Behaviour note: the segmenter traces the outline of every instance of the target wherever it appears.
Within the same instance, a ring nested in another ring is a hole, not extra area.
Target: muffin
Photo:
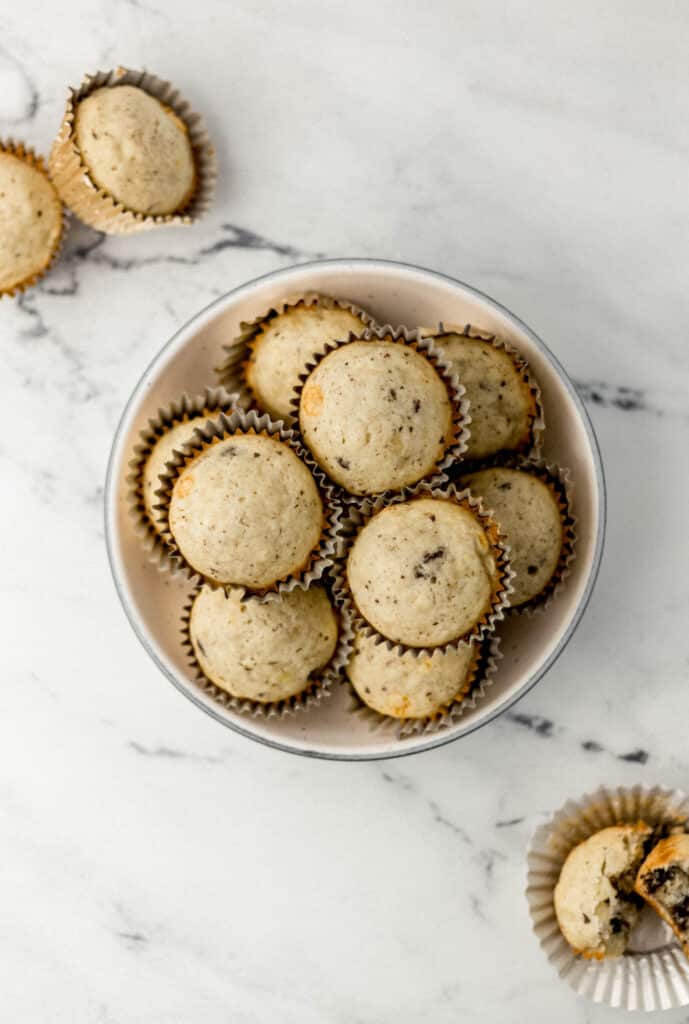
[[[480,652],[480,646],[463,644],[456,649],[436,651],[429,655],[408,651],[401,654],[395,649],[391,650],[377,638],[360,632],[356,636],[352,653],[346,669],[348,677],[356,693],[367,706],[381,715],[401,719],[425,719],[437,714],[463,698],[471,688]]]
[[[239,585],[258,591],[273,589],[282,581],[303,575],[310,563],[326,527],[324,504],[312,473],[289,443],[266,434],[237,432],[208,443],[199,451],[194,451],[166,480],[174,480],[166,500],[163,496],[169,534],[188,565],[210,583]]]
[[[551,583],[560,563],[564,540],[563,507],[551,481],[536,472],[503,467],[493,467],[462,476],[460,485],[469,488],[474,497],[480,497],[485,508],[492,511],[502,536],[510,550],[510,563],[515,575],[510,602],[511,607],[524,605],[544,593]]]
[[[502,607],[505,600],[504,559],[495,524],[463,498],[418,496],[406,501],[392,504],[375,513],[355,535],[346,562],[346,583],[355,611],[375,631],[393,643],[412,648],[433,648],[479,636],[491,615]]]
[[[651,841],[653,832],[645,823],[606,827],[572,849],[564,864],[554,892],[555,913],[562,933],[575,952],[586,958],[600,959],[621,956],[625,951],[631,931],[637,920],[642,901],[633,889],[637,874],[645,856],[646,845]]]
[[[179,449],[193,438],[195,427],[204,422],[206,417],[200,414],[173,425],[161,435],[150,451],[142,467],[141,491],[145,512],[157,533],[164,533],[166,518],[164,512],[157,508],[160,501],[157,491],[161,488],[160,476],[166,472],[166,467],[172,456],[174,451]]]
[[[70,92],[62,126],[50,157],[51,175],[64,202],[85,222],[108,233],[123,233],[140,230],[164,223],[191,223],[209,204],[216,172],[214,154],[200,119],[168,84],[148,73],[119,70],[86,78],[79,89]]]
[[[652,850],[641,866],[636,879],[636,890],[672,928],[679,941],[686,956],[689,957],[689,834],[679,833],[661,840]]]
[[[45,171],[42,160],[21,145],[0,142],[0,295],[11,295],[35,283],[47,270],[59,249],[63,231],[63,211],[59,198]]]
[[[240,589],[225,590],[202,587],[194,599],[189,620],[189,637],[195,658],[204,676],[216,686],[234,697],[265,704],[283,701],[303,693],[319,683],[336,650],[338,639],[338,619],[324,588],[313,586],[306,590],[298,589],[278,595],[274,600],[263,602],[251,598],[245,599]]]
[[[540,407],[540,391],[527,370],[527,363],[513,350],[491,335],[482,335],[468,327],[461,331],[434,332],[424,329],[424,334],[433,336],[434,341],[465,389],[470,404],[471,424],[465,459],[482,459],[504,451],[525,452],[532,448],[536,439],[537,422],[543,416]]]
[[[359,334],[370,320],[367,314],[323,296],[312,296],[284,306],[279,312],[273,311],[248,327],[245,335],[248,339],[249,355],[244,365],[245,379],[256,405],[276,420],[292,421],[294,415],[293,401],[300,376],[314,355],[322,353],[329,342],[348,338],[350,333]]]
[[[385,335],[341,345],[321,358],[303,383],[298,404],[298,418],[301,435],[317,462],[330,478],[352,495],[373,495],[411,485],[432,473],[457,441],[458,395],[427,355],[412,343]]]

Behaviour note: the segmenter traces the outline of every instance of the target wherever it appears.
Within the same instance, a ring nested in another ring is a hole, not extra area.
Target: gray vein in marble
[[[495,823],[495,828],[508,828],[522,823],[526,819],[523,817],[517,817],[512,819],[500,820]]]
[[[4,66],[12,70],[18,77],[21,82],[24,95],[23,105],[18,112],[13,115],[4,110],[2,118],[3,125],[12,126],[17,126],[33,119],[36,115],[40,106],[40,94],[38,89],[25,67],[16,56],[0,45],[0,67]]]
[[[551,720],[536,714],[529,714],[509,711],[503,717],[509,721],[526,728],[541,738],[549,739],[568,731],[564,728]],[[602,744],[598,740],[581,740],[579,744],[582,750],[593,754],[603,753],[622,761],[644,765],[649,761],[651,754],[647,751],[640,748],[631,751],[618,754]]]
[[[149,748],[135,741],[130,741],[128,746],[139,755],[150,758],[159,758],[171,760],[181,760],[205,763],[220,764],[224,762],[224,758],[191,753],[163,746],[153,748]]]
[[[584,401],[603,407],[612,406],[624,411],[632,411],[649,412],[655,415],[662,415],[662,410],[649,405],[645,393],[642,389],[623,386],[614,386],[601,381],[575,381],[576,387]]]
[[[555,728],[555,723],[545,717],[517,712],[508,712],[505,717],[510,721],[525,727],[539,736],[549,738],[554,734]]]

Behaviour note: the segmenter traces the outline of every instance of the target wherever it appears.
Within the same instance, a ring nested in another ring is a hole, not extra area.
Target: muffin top
[[[359,633],[356,637],[353,653],[347,666],[347,674],[354,688],[364,703],[380,714],[397,718],[419,719],[429,717],[463,696],[470,685],[470,672],[474,667],[478,650],[476,646],[464,644],[455,649],[434,652],[431,656],[391,650],[383,643],[376,643],[376,638]]]
[[[323,505],[313,475],[288,444],[264,435],[238,433],[210,445],[182,469],[174,484],[169,507],[169,528],[184,558],[200,574],[220,584],[235,584],[261,590],[302,570],[319,541],[324,525]]]
[[[410,501],[389,506],[373,516],[358,534],[349,553],[346,572],[353,600],[361,615],[377,631],[392,641],[411,647],[439,646],[467,635],[490,608],[498,584],[498,571],[490,542],[479,520],[470,509],[449,499],[417,498]]]
[[[9,290],[43,271],[49,264],[59,243],[62,230],[62,207],[54,187],[43,171],[20,157],[0,149],[0,292]]]
[[[166,472],[166,464],[172,458],[173,452],[192,439],[195,428],[209,417],[200,414],[173,425],[158,439],[151,449],[143,468],[142,488],[144,507],[153,526],[160,532],[165,522],[165,513],[155,507],[161,500],[156,494],[161,485],[159,476]]]
[[[644,844],[653,831],[642,823],[608,827],[594,834],[571,851],[564,864],[554,892],[555,911],[563,935],[576,952],[595,958],[620,955],[626,946],[630,930],[636,918],[633,889],[637,871],[644,857]]]
[[[483,458],[501,451],[521,449],[530,446],[532,422],[536,412],[535,398],[514,360],[504,349],[498,348],[487,340],[469,337],[455,333],[448,333],[435,337],[438,346],[465,388],[470,404],[471,425],[466,458]]]
[[[172,110],[140,88],[130,85],[97,88],[77,105],[74,124],[75,138],[83,160],[94,183],[129,210],[148,215],[170,214],[185,208],[194,191],[196,178],[194,158],[186,126]]]
[[[295,305],[266,321],[251,343],[251,353],[246,366],[246,378],[259,406],[275,419],[290,420],[294,417],[293,401],[300,374],[314,355],[323,352],[328,342],[347,338],[350,332],[360,333],[363,328],[363,321],[349,310],[336,307]]]
[[[563,543],[563,527],[561,510],[553,490],[537,476],[521,470],[499,467],[494,467],[469,474],[462,478],[462,485],[468,487],[474,495],[481,498],[485,509],[493,511],[503,539],[510,547],[510,562],[515,574],[510,604],[517,607],[538,595],[549,583],[557,567]]]
[[[431,473],[453,440],[453,408],[446,384],[428,359],[410,345],[389,340],[353,341],[327,354],[312,371],[304,385],[299,406],[299,425],[305,441],[319,464],[331,478],[351,493],[359,495],[374,494],[412,484]]]
[[[240,590],[233,589],[228,593],[221,589],[201,588],[194,601],[190,619],[190,637],[196,657],[206,677],[233,696],[265,703],[282,700],[303,692],[329,662],[335,651],[338,635],[337,619],[324,588],[315,586],[305,590],[297,589],[266,602],[250,599],[242,601]]]

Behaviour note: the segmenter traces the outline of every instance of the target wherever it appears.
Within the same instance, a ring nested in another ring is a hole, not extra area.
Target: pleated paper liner
[[[454,334],[473,339],[485,341],[497,350],[505,352],[510,358],[530,397],[530,405],[528,433],[516,449],[495,453],[501,455],[517,454],[538,457],[542,447],[545,422],[541,389],[530,370],[528,363],[518,350],[504,339],[494,334],[482,330],[470,324],[462,325],[445,324],[441,322],[437,328],[421,327],[419,331],[422,337],[432,337],[436,346],[442,353],[442,335]],[[484,465],[485,460],[467,455],[465,460],[471,463],[472,468]]]
[[[253,597],[269,599],[275,594],[287,592],[297,587],[305,589],[313,582],[321,578],[332,565],[338,543],[342,511],[326,478],[292,431],[273,421],[266,415],[260,415],[255,411],[235,410],[228,414],[222,412],[214,420],[206,422],[195,429],[193,439],[185,445],[183,452],[176,452],[168,464],[168,472],[161,476],[161,487],[157,493],[161,503],[156,507],[161,511],[164,522],[163,538],[169,549],[169,558],[173,568],[195,582],[206,582],[211,588],[222,588],[233,585],[221,583],[200,573],[184,558],[169,528],[169,507],[175,482],[185,467],[210,446],[237,434],[263,435],[280,441],[291,449],[310,471],[318,489],[323,507],[324,525],[318,544],[312,550],[305,564],[297,571],[265,587],[250,589]]]
[[[423,356],[430,362],[445,386],[453,412],[451,436],[442,456],[422,479],[435,486],[447,481],[446,470],[460,461],[465,453],[470,434],[469,425],[471,421],[469,402],[464,388],[431,338],[423,338],[416,329],[412,330],[403,325],[395,327],[385,325],[381,327],[370,327],[359,335],[350,334],[348,338],[329,343],[322,352],[315,354],[301,375],[293,400],[295,429],[299,430],[298,415],[302,392],[311,372],[333,351],[353,342],[366,342],[387,341],[410,347]],[[421,481],[379,494],[363,496],[353,494],[333,481],[336,494],[345,502],[361,503],[375,497],[390,498],[399,492],[410,493],[414,486]]]
[[[394,734],[400,739],[415,735],[430,735],[454,725],[467,711],[475,708],[492,684],[502,656],[499,636],[489,634],[479,643],[472,645],[475,649],[475,657],[455,699],[432,715],[424,718],[397,718],[379,713],[364,703],[348,679],[347,684],[351,701],[351,712],[367,723],[371,731],[380,731]],[[400,657],[413,657],[410,651]]]
[[[50,155],[50,174],[63,201],[80,219],[94,228],[109,234],[128,234],[168,225],[189,225],[198,220],[210,207],[217,177],[216,156],[202,119],[169,83],[145,71],[134,71],[119,67],[113,71],[101,71],[85,76],[78,88],[70,88],[61,126]],[[130,210],[94,182],[82,157],[75,136],[75,114],[78,103],[97,89],[103,87],[115,87],[128,84],[138,87],[172,110],[186,127],[194,158],[196,177],[195,190],[184,208],[171,214],[150,215]]]
[[[489,468],[505,468],[521,470],[535,476],[548,486],[556,500],[561,514],[563,531],[560,555],[552,576],[541,592],[525,603],[509,608],[509,615],[522,614],[529,617],[543,613],[564,588],[576,557],[577,521],[572,511],[572,502],[574,487],[569,469],[536,457],[526,457],[504,454],[483,462],[481,466],[473,465],[467,473]],[[462,487],[463,474],[458,470],[452,474],[457,486]]]
[[[181,626],[182,644],[189,664],[195,671],[194,683],[206,695],[219,705],[256,718],[282,718],[299,711],[307,711],[316,707],[331,695],[333,686],[341,677],[351,652],[352,638],[351,626],[345,612],[330,599],[333,610],[338,620],[338,640],[333,656],[316,679],[311,680],[307,688],[290,698],[271,702],[263,702],[233,696],[213,682],[205,675],[196,657],[191,639],[190,628],[191,612],[194,600],[203,584],[199,584],[191,593],[183,609]],[[257,599],[242,588],[232,588],[243,591],[243,600],[251,601]],[[316,583],[322,586],[328,592],[328,587],[321,583]]]
[[[338,540],[337,559],[332,570],[334,595],[337,602],[348,611],[355,633],[360,632],[402,655],[408,653],[415,657],[432,655],[434,651],[456,650],[462,644],[481,642],[495,631],[497,625],[504,619],[512,589],[513,572],[509,563],[509,552],[501,537],[496,523],[484,509],[482,503],[467,490],[460,490],[450,483],[437,487],[426,481],[404,492],[364,500],[360,505],[350,504],[345,507]],[[432,647],[416,647],[391,640],[374,628],[359,612],[349,586],[346,568],[349,552],[360,530],[379,512],[393,505],[420,498],[429,497],[453,501],[471,512],[479,521],[489,541],[497,567],[497,582],[490,606],[468,633],[442,644]]]
[[[376,324],[373,318],[367,311],[347,300],[336,299],[316,292],[308,292],[304,294],[288,296],[248,322],[241,322],[238,336],[224,347],[225,359],[216,370],[219,382],[225,388],[239,393],[242,405],[259,409],[262,413],[261,403],[251,388],[247,375],[247,370],[255,342],[262,329],[278,316],[289,310],[302,307],[306,309],[320,307],[329,309],[338,308],[350,312],[361,320],[363,329]]]
[[[571,800],[534,834],[527,855],[528,873],[527,896],[533,928],[545,953],[560,975],[577,993],[597,1003],[628,1010],[656,1011],[689,1005],[689,965],[670,929],[650,908],[644,909],[631,937],[627,952],[619,959],[589,960],[575,954],[560,931],[554,907],[553,893],[566,857],[575,846],[598,831],[609,826],[642,821],[653,827],[667,826],[687,830],[689,817],[689,797],[681,791],[639,786],[600,789],[577,800]]]
[[[195,396],[185,393],[167,406],[159,408],[156,416],[150,419],[147,426],[140,432],[138,441],[133,450],[133,456],[129,463],[130,471],[127,477],[129,487],[127,497],[130,513],[135,522],[134,531],[140,536],[143,546],[150,554],[151,561],[162,571],[174,569],[170,549],[162,534],[149,515],[145,504],[143,487],[145,466],[157,442],[171,429],[182,423],[196,420],[198,425],[222,412],[231,412],[237,403],[237,396],[228,393],[222,388],[206,388],[204,392]],[[189,434],[191,439],[194,427],[190,427]]]
[[[54,265],[58,259],[62,249],[68,226],[66,213],[59,195],[55,189],[56,196],[61,208],[61,227],[52,249],[43,267],[6,288],[0,287],[0,300],[5,296],[12,297],[35,285]],[[4,153],[15,157],[43,174],[49,184],[50,178],[43,158],[35,153],[33,149],[27,146],[22,142],[11,139],[0,139],[0,153]]]

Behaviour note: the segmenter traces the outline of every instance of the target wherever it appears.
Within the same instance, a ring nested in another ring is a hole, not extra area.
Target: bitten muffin
[[[288,444],[264,435],[238,433],[210,445],[183,467],[173,486],[169,505],[168,528],[186,561],[201,575],[219,584],[237,584],[252,589],[265,589],[304,569],[320,539],[325,523],[323,503],[311,472]]]
[[[233,696],[263,703],[285,700],[302,692],[318,680],[335,652],[338,636],[338,621],[324,588],[314,586],[306,590],[296,589],[268,602],[259,602],[254,599],[242,600],[242,591],[235,589],[228,591],[204,587],[198,592],[191,610],[189,632],[194,654],[205,676],[215,684]]]
[[[452,500],[426,497],[388,506],[373,516],[357,534],[347,558],[346,573],[351,596],[359,613],[374,629],[391,641],[410,647],[434,647],[458,640],[470,634],[492,606],[499,583],[499,572],[494,549],[478,517],[467,507]]]
[[[289,306],[282,312],[266,320],[250,343],[250,355],[245,367],[246,380],[259,408],[277,420],[293,420],[294,414],[293,401],[300,374],[304,371],[307,363],[316,354],[322,353],[329,342],[348,338],[350,333],[360,334],[364,326],[363,320],[349,310],[333,305],[320,305],[316,302],[308,305],[297,304]]]
[[[554,893],[554,907],[561,931],[575,952],[586,958],[600,959],[622,955],[627,946],[631,930],[637,921],[641,900],[633,890],[637,873],[644,859],[646,846],[652,839],[652,829],[641,823],[613,826],[597,832],[572,850],[564,863]]]
[[[401,653],[359,632],[354,643],[354,649],[346,669],[349,680],[362,701],[379,714],[401,719],[421,719],[430,717],[466,695],[470,687],[479,652],[478,645],[461,645],[456,649],[435,652],[431,655],[416,655],[410,651]]]
[[[75,113],[74,134],[83,161],[93,182],[129,210],[146,215],[165,215],[183,210],[194,194],[196,179],[194,156],[186,125],[171,109],[142,89],[132,85],[118,85],[99,88],[78,103]]]
[[[556,495],[550,486],[537,476],[528,472],[509,468],[495,467],[468,474],[461,479],[461,486],[469,488],[473,495],[481,498],[485,508],[493,512],[503,538],[510,547],[510,562],[515,575],[510,603],[512,607],[521,605],[533,599],[545,589],[551,580],[559,562],[564,537],[562,514]]]
[[[689,958],[689,834],[674,834],[660,841],[652,850],[641,866],[636,881],[636,892],[647,901],[662,918],[670,925],[681,944],[685,955]]]
[[[524,374],[525,363],[513,356],[503,348],[496,346],[490,338],[471,337],[461,333],[450,332],[442,334],[433,334],[435,342],[465,388],[470,405],[471,422],[469,439],[465,457],[469,459],[485,458],[501,451],[527,451],[532,445],[532,426],[537,413],[535,396]]]
[[[61,202],[41,163],[21,147],[3,147],[0,142],[0,296],[16,288],[31,284],[48,268],[59,246],[63,227]]]
[[[317,462],[333,480],[352,494],[371,495],[413,484],[432,472],[454,440],[452,400],[447,385],[428,358],[410,345],[389,340],[354,341],[339,347],[324,357],[313,370],[304,384],[299,403],[299,423],[302,435]]]

